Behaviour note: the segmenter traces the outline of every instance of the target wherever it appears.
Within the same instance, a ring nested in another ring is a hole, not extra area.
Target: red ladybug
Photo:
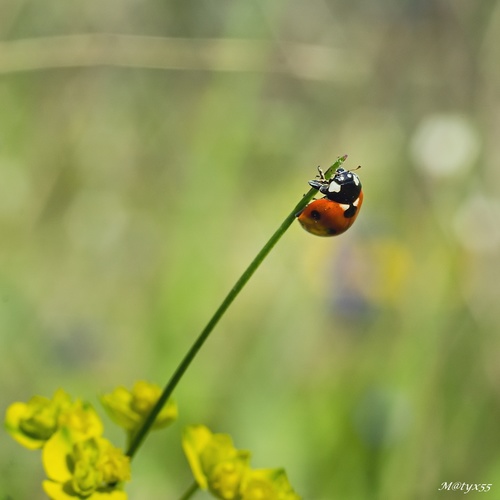
[[[306,231],[319,236],[333,236],[343,233],[354,223],[363,202],[363,193],[361,183],[358,176],[354,172],[341,168],[337,168],[334,176],[330,180],[326,180],[322,171],[318,166],[319,174],[319,179],[309,181],[310,185],[326,196],[325,197],[311,202],[297,215],[299,222]]]

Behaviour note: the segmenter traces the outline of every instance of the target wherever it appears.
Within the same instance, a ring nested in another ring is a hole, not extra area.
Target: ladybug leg
[[[324,173],[320,166],[317,167],[318,171],[318,175],[315,177],[317,177],[323,182],[327,182],[326,178],[325,177]]]
[[[318,191],[323,192],[322,189],[325,189],[325,186],[328,186],[327,182],[320,180],[311,180],[307,182],[309,183],[309,185],[315,189],[320,190]]]
[[[325,188],[326,190],[330,182],[325,178],[325,177],[324,173],[320,166],[317,167],[319,173],[318,173],[315,180],[313,180],[309,181],[309,185],[314,188],[318,190],[324,194],[326,194]]]

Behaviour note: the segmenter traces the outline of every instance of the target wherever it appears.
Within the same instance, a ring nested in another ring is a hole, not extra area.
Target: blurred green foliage
[[[493,483],[490,498],[497,498],[500,485],[500,391],[498,282],[500,278],[500,140],[500,4],[496,0],[276,1],[120,1],[80,2],[2,0],[0,23],[0,346],[0,409],[36,394],[51,396],[57,387],[97,403],[97,395],[144,378],[163,384],[243,269],[306,190],[318,164],[329,166],[339,154],[349,153],[348,168],[360,164],[366,202],[354,227],[340,238],[318,239],[293,226],[232,306],[177,389],[180,422],[146,442],[134,461],[130,498],[176,499],[192,480],[179,443],[183,425],[204,423],[217,432],[230,433],[239,447],[252,450],[255,467],[284,467],[295,490],[310,500],[433,499],[452,494],[438,490],[443,482]],[[42,499],[40,460],[4,434],[0,442],[0,499]],[[108,424],[107,436],[120,445],[121,435]]]

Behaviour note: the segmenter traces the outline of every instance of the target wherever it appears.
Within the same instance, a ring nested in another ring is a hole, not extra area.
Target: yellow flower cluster
[[[130,467],[129,458],[123,454],[121,450],[113,446],[107,439],[100,437],[94,437],[81,441],[73,442],[64,427],[60,430],[56,432],[43,448],[42,459],[46,473],[49,479],[43,482],[43,487],[49,498],[56,500],[76,500],[74,498],[92,500],[126,500],[127,496],[125,492],[121,490],[121,483],[130,480]]]
[[[35,449],[43,447],[46,443],[59,428],[66,427],[71,434],[74,440],[82,439],[102,434],[103,430],[102,424],[97,414],[89,404],[79,400],[73,401],[67,393],[60,389],[55,392],[52,399],[40,396],[35,396],[26,403],[22,402],[14,403],[7,408],[5,423],[7,429],[15,440],[28,449]]]
[[[112,393],[103,395],[100,399],[103,406],[112,419],[129,433],[129,438],[136,432],[144,420],[149,414],[161,395],[161,387],[144,381],[138,381],[134,385],[131,391],[123,387],[118,387]],[[177,406],[174,401],[169,400],[163,407],[151,428],[155,429],[159,429],[167,426],[173,422],[178,416]]]
[[[127,500],[127,495],[123,489],[125,482],[131,479],[130,458],[102,436],[103,426],[98,415],[89,403],[79,400],[74,400],[60,388],[51,399],[36,395],[26,403],[16,402],[7,409],[5,421],[6,429],[17,442],[30,449],[42,448],[42,461],[47,477],[43,482],[44,492],[53,500]],[[235,449],[230,436],[225,434],[213,434],[206,426],[188,426],[183,433],[183,446],[195,479],[199,487],[208,491],[215,497],[222,500],[300,500],[299,496],[294,492],[283,469],[251,469],[250,464],[250,455],[248,451]],[[122,386],[100,398],[104,407],[113,420],[124,428],[130,441],[144,423],[161,396],[161,389],[156,385],[139,380],[130,391]],[[177,419],[177,406],[173,401],[167,401],[150,428],[163,428]]]
[[[5,420],[5,428],[17,442],[29,449],[42,448],[42,461],[48,479],[43,482],[44,490],[52,500],[126,500],[127,496],[123,489],[123,483],[131,479],[130,460],[120,449],[115,447],[106,439],[102,437],[103,425],[98,415],[90,404],[78,399],[73,401],[71,397],[60,388],[51,399],[36,395],[26,403],[20,402],[13,403],[7,410]],[[112,418],[127,431],[129,437],[135,433],[160,397],[161,389],[156,385],[140,380],[130,391],[121,387],[109,394],[102,396],[101,401]],[[160,413],[152,428],[163,427],[174,421],[177,416],[177,408],[174,402],[169,401]]]
[[[250,452],[236,449],[230,436],[225,434],[213,434],[207,427],[200,425],[187,427],[183,435],[183,447],[196,481],[201,489],[207,489],[217,498],[223,500],[300,500],[299,496],[294,492],[283,469],[252,469],[249,464],[250,458]]]

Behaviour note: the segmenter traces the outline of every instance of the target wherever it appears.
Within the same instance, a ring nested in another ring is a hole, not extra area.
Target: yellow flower
[[[126,500],[128,495],[120,489],[121,483],[130,479],[130,465],[129,458],[107,440],[101,437],[93,437],[75,442],[65,427],[52,436],[43,448],[42,457],[44,468],[49,479],[43,482],[44,491],[52,500],[73,500],[77,499],[96,500]]]
[[[8,431],[14,439],[24,446],[30,449],[41,448],[45,443],[61,427],[67,427],[74,440],[101,435],[103,430],[102,424],[98,416],[90,404],[77,400],[73,403],[70,396],[61,389],[55,392],[52,399],[40,396],[34,396],[27,403],[17,402],[9,406],[6,413],[5,424]]]
[[[138,381],[134,385],[131,391],[123,387],[116,388],[112,393],[103,395],[100,399],[102,404],[112,419],[131,434],[137,431],[158,400],[162,392],[160,387],[154,384],[143,381]],[[157,429],[167,426],[177,418],[177,407],[174,401],[169,400],[160,412],[152,428]]]
[[[92,437],[100,436],[103,432],[103,425],[98,415],[89,403],[77,400],[59,414],[59,428],[66,428],[70,434],[72,442]]]
[[[242,488],[241,500],[300,500],[300,498],[293,490],[283,469],[260,469],[253,470],[245,477],[245,481]]]
[[[299,496],[294,492],[283,469],[266,469],[254,470],[249,467],[250,452],[236,449],[229,435],[223,434],[213,434],[207,427],[200,425],[187,427],[184,431],[182,442],[184,450],[196,481],[202,489],[207,489],[217,498],[224,500],[300,500]]]
[[[250,452],[236,449],[229,435],[223,434],[213,434],[206,426],[188,426],[183,432],[183,447],[194,476],[199,486],[204,489],[209,489],[217,498],[225,500],[241,499],[239,492],[243,480],[249,469]]]
[[[34,396],[27,403],[19,402],[15,402],[8,407],[6,412],[5,423],[6,428],[13,438],[22,445],[30,449],[34,449],[41,448],[59,427],[59,419],[62,412],[71,406],[71,397],[59,388],[55,393],[52,399],[40,396]]]

